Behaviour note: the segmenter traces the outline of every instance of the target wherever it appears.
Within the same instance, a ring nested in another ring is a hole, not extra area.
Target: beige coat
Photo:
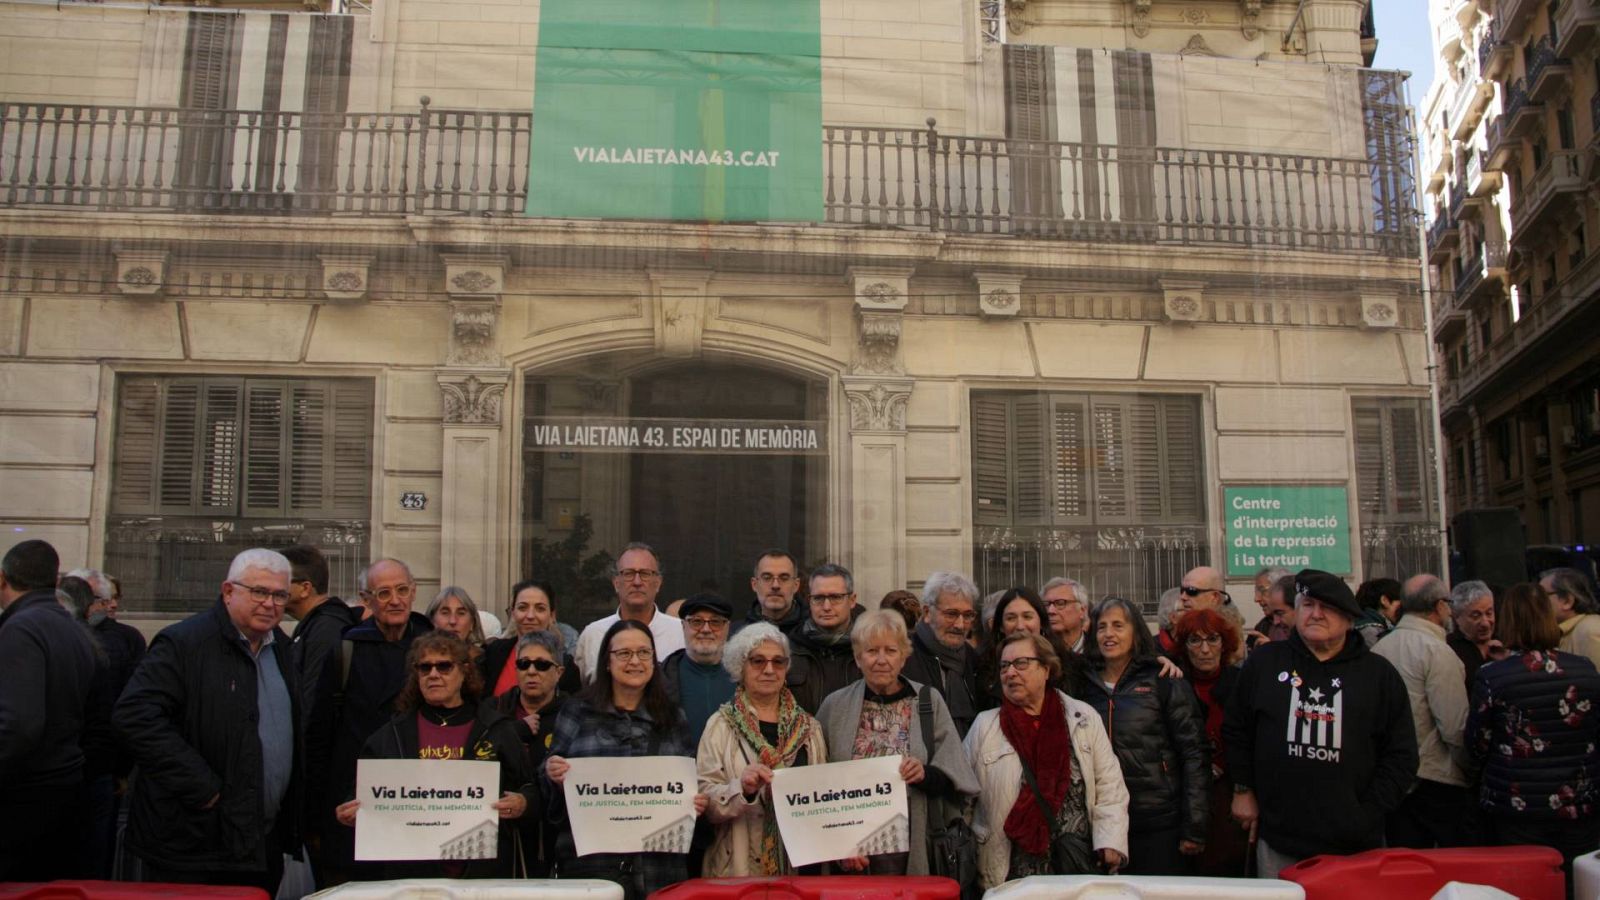
[[[1558,647],[1562,651],[1583,655],[1600,667],[1600,615],[1592,614],[1580,614],[1560,623],[1562,634]]]
[[[980,781],[979,805],[974,828],[979,840],[978,866],[981,886],[987,890],[1007,881],[1012,847],[1004,831],[1004,823],[1024,787],[1021,759],[1004,735],[996,708],[979,714],[965,740],[965,748]],[[1128,855],[1129,797],[1118,761],[1099,717],[1089,705],[1057,691],[1065,706],[1075,765],[1085,774],[1085,798],[1091,825],[1091,845],[1096,849],[1111,848]]]
[[[1444,628],[1420,615],[1406,613],[1397,627],[1374,646],[1372,652],[1387,659],[1400,674],[1407,687],[1419,752],[1418,778],[1439,783],[1464,787],[1469,784],[1464,770],[1467,760],[1463,736],[1469,705],[1463,664],[1447,643]]]
[[[717,830],[704,859],[703,872],[705,877],[759,876],[765,873],[752,870],[752,851],[759,846],[768,809],[760,800],[751,803],[744,798],[740,780],[746,767],[757,760],[756,754],[737,734],[720,710],[711,717],[701,739],[697,755],[699,791],[708,796],[707,817]],[[805,745],[808,764],[819,764],[828,761],[821,728],[813,721],[810,738]],[[783,874],[793,874],[793,867],[787,865]]]

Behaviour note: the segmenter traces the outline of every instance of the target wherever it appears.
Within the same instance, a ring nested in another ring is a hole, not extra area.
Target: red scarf
[[[1031,716],[1022,708],[1008,701],[1001,703],[1000,720],[1002,732],[1032,772],[1039,789],[1058,818],[1070,785],[1071,761],[1071,738],[1066,726],[1064,706],[1056,690],[1047,689],[1040,716]],[[1036,796],[1024,780],[1019,795],[1005,821],[1004,830],[1009,839],[1029,855],[1042,856],[1048,854],[1052,836]]]
[[[1221,736],[1223,720],[1223,706],[1216,702],[1213,695],[1223,670],[1219,667],[1217,671],[1208,676],[1195,671],[1190,672],[1191,683],[1206,712],[1205,731],[1213,751],[1213,767],[1222,772],[1227,772],[1225,749]]]

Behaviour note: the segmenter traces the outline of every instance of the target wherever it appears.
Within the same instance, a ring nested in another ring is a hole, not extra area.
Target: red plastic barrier
[[[737,878],[709,878],[684,881],[650,894],[650,900],[901,900],[959,900],[960,886],[951,879],[933,877],[841,876],[819,877]]]
[[[192,900],[196,898],[217,898],[221,900],[272,900],[264,891],[256,888],[101,881],[62,880],[45,883],[28,883],[0,884],[0,898],[7,900],[161,900],[168,897],[174,900]]]
[[[1509,846],[1418,851],[1406,849],[1375,850],[1351,856],[1315,856],[1282,870],[1279,878],[1300,884],[1305,890],[1307,900],[1344,900],[1355,895],[1367,900],[1429,900],[1449,881],[1492,886],[1525,900],[1565,900],[1565,877],[1561,869],[1562,856],[1552,848],[1536,846]]]

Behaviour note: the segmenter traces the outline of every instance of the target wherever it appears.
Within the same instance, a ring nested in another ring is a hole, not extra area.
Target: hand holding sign
[[[687,853],[695,818],[705,810],[706,798],[696,793],[697,779],[694,759],[686,757],[550,758],[546,774],[562,787],[577,854],[657,852]]]
[[[848,863],[844,868],[860,867],[866,856],[906,851],[910,848],[907,796],[907,781],[914,777],[918,781],[926,774],[920,762],[896,756],[885,756],[838,763],[779,769],[773,773],[772,788],[775,814],[790,863],[797,866],[842,859]]]

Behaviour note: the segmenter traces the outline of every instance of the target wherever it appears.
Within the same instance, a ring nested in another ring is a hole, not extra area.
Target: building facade
[[[1596,38],[1600,9],[1588,2],[1509,2],[1432,4],[1439,70],[1426,102],[1424,156],[1429,261],[1433,267],[1433,335],[1442,365],[1441,394],[1447,507],[1451,514],[1507,506],[1520,514],[1528,544],[1586,547],[1600,518],[1600,345],[1595,327],[1600,318],[1600,264],[1596,258],[1600,211],[1600,59]]]
[[[1317,564],[1357,579],[1438,568],[1440,537],[1411,146],[1401,77],[1363,68],[1373,49],[1369,11],[1359,0],[1066,3],[1061,0],[820,0],[815,46],[751,77],[802,109],[813,83],[821,127],[801,133],[753,114],[716,120],[800,147],[801,188],[781,197],[744,190],[753,154],[683,190],[624,190],[635,148],[602,142],[543,157],[565,114],[579,127],[645,128],[660,120],[658,98],[585,113],[584,90],[658,59],[614,56],[595,77],[583,26],[559,0],[381,0],[344,14],[0,2],[7,71],[0,80],[0,475],[11,536],[38,536],[123,578],[126,609],[161,621],[213,596],[223,562],[242,546],[316,542],[334,560],[336,593],[351,595],[355,570],[375,555],[408,560],[425,589],[460,584],[492,610],[517,578],[557,573],[579,619],[607,610],[602,555],[638,539],[659,547],[669,598],[713,587],[744,603],[754,557],[767,546],[850,565],[865,603],[941,569],[971,571],[986,590],[1063,575],[1150,603],[1194,564],[1218,564],[1243,588],[1260,564]],[[640,146],[653,166],[687,148]]]

